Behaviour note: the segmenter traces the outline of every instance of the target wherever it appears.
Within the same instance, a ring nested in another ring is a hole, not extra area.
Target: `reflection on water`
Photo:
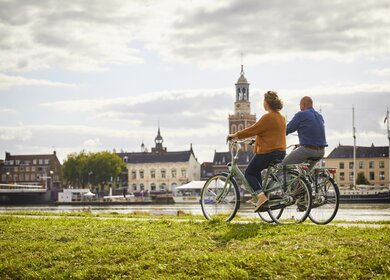
[[[170,215],[174,215],[179,211],[187,214],[202,215],[202,212],[199,204],[170,204],[166,205],[93,205],[89,206],[71,205],[43,205],[9,206],[0,206],[0,212],[9,211],[41,211],[57,213],[64,212],[78,212],[85,211],[88,207],[88,210],[95,214],[104,213],[113,213],[113,212],[122,214],[135,213],[165,214]],[[390,220],[390,204],[341,204],[335,220],[342,220],[353,221],[360,220],[367,221]],[[253,213],[253,206],[246,204],[242,204],[237,214],[244,217],[258,217],[256,213]]]

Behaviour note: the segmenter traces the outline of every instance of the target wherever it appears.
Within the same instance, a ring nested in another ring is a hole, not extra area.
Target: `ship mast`
[[[387,108],[387,110],[386,117],[384,121],[387,122],[387,130],[389,143],[388,150],[389,148],[388,153],[388,174],[389,188],[390,190],[390,136],[389,119],[389,108]]]
[[[353,153],[353,182],[352,186],[354,186],[356,188],[356,153],[356,136],[355,119],[355,113],[354,106],[353,104],[352,111],[352,117],[353,135],[354,142]]]

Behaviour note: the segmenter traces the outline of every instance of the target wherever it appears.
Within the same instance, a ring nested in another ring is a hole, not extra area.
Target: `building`
[[[60,189],[62,186],[62,166],[58,159],[55,150],[53,154],[31,155],[12,155],[8,152],[5,153],[5,159],[0,166],[0,177],[1,183],[29,184],[32,185],[43,185],[49,189],[54,188]]]
[[[356,149],[356,173],[363,172],[365,177],[372,185],[383,186],[388,186],[389,182],[389,176],[388,172],[389,168],[389,150],[387,146],[376,147],[373,145],[369,147],[357,146]],[[336,180],[341,188],[348,188],[355,185],[353,182],[354,175],[353,146],[347,146],[339,145],[325,158],[325,167],[330,167],[337,168]]]
[[[163,147],[163,138],[160,132],[160,128],[158,128],[158,133],[155,139],[155,146],[149,153],[142,142],[141,148],[141,152],[125,153],[117,153],[127,165],[128,179],[128,191],[137,193],[143,191],[153,193],[159,193],[174,192],[176,187],[195,180],[200,180],[200,165],[195,156],[191,145],[189,150],[185,151],[177,151],[169,152],[166,147]]]
[[[228,115],[229,121],[229,134],[231,134],[248,127],[256,123],[256,115],[251,113],[249,94],[249,84],[244,74],[243,65],[241,65],[241,69],[240,76],[235,86],[235,91],[234,114]],[[212,166],[213,173],[216,174],[227,170],[226,166],[231,160],[231,152],[219,152],[215,151]],[[238,163],[241,170],[245,170],[249,162],[253,156],[252,146],[247,145],[243,145],[243,148],[239,156]]]

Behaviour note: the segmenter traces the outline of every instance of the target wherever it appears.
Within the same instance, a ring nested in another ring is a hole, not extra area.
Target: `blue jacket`
[[[292,120],[288,124],[286,130],[286,135],[298,131],[299,141],[300,145],[304,145],[323,146],[323,147],[328,146],[326,140],[325,133],[324,120],[321,114],[317,113],[312,107],[303,111],[296,113]]]

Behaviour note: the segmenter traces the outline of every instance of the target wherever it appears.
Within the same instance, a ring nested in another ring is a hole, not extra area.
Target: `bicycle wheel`
[[[203,214],[206,219],[211,220],[223,220],[227,222],[233,219],[240,205],[240,195],[239,190],[237,184],[235,180],[231,178],[228,181],[228,174],[223,173],[212,176],[208,179],[204,185],[202,189],[200,202]]]
[[[283,210],[282,208],[280,209],[270,210],[263,212],[257,212],[259,216],[264,222],[269,223],[273,223],[275,222],[272,218],[268,212],[269,211],[274,211],[274,216],[278,218],[282,215]]]
[[[273,215],[278,218],[282,215],[283,209],[281,208],[272,210],[267,208],[266,207],[267,211],[263,211],[257,212],[259,216],[264,222],[269,223],[274,223],[274,221],[270,215],[269,216],[268,209],[269,211],[273,211]],[[275,182],[271,178],[267,180],[268,184],[267,185],[267,189],[269,189]]]
[[[339,207],[339,199],[340,195],[339,188],[337,184],[334,179],[328,176],[323,177],[325,178],[320,178],[316,190],[314,190],[315,187],[313,186],[313,191],[315,191],[313,198],[312,208],[309,217],[311,221],[317,224],[322,224],[322,225],[330,223],[336,215]]]
[[[300,176],[294,172],[289,171],[286,177],[287,181],[286,187],[284,183],[273,180],[273,186],[268,194],[269,199],[268,204],[269,210],[267,211],[274,222],[280,224],[296,224],[301,223],[306,220],[310,212],[312,201],[310,184],[308,182],[304,177]]]

